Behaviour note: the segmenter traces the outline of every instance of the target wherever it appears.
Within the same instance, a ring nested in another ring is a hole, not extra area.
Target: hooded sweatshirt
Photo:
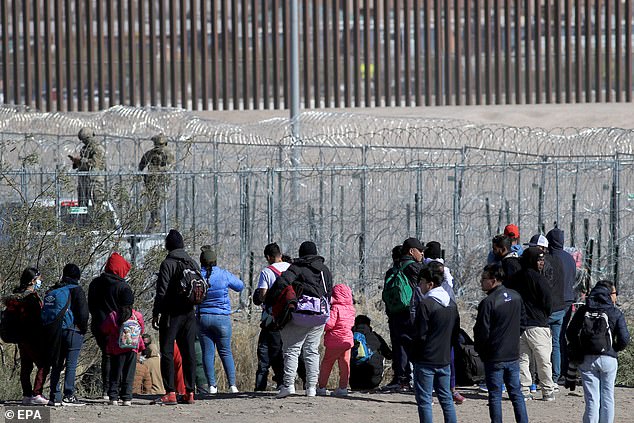
[[[90,283],[88,291],[88,306],[92,318],[91,323],[91,331],[95,334],[99,334],[101,325],[108,315],[113,311],[118,310],[119,306],[124,303],[131,304],[134,302],[134,295],[132,290],[128,284],[124,279],[127,275],[131,267],[129,263],[121,256],[117,253],[113,253],[107,260],[104,272]]]
[[[566,332],[566,336],[569,342],[573,355],[585,356],[587,353],[581,349],[579,337],[583,324],[586,311],[601,311],[606,313],[612,335],[612,347],[602,354],[617,358],[617,352],[624,350],[630,341],[630,336],[624,315],[613,303],[611,299],[611,290],[606,286],[598,283],[591,291],[589,296],[585,305],[581,306],[574,315]]]
[[[558,228],[554,228],[547,233],[546,237],[549,243],[549,250],[551,255],[559,259],[561,263],[561,269],[563,277],[563,299],[566,305],[571,305],[575,299],[574,288],[576,281],[576,264],[574,258],[567,252],[563,249],[564,245],[564,232]]]
[[[460,328],[460,321],[457,306],[450,298],[448,293],[441,287],[435,287],[425,294],[415,305],[412,333],[407,335],[404,340],[409,349],[408,354],[413,362],[432,367],[443,367],[449,365],[451,360],[451,345],[458,345],[458,336]]]
[[[356,311],[353,304],[352,290],[348,286],[341,284],[334,286],[332,292],[330,317],[325,325],[324,346],[327,348],[350,349],[354,345],[352,329],[354,322]]]

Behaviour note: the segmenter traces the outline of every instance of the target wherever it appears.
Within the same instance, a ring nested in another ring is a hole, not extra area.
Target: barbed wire
[[[39,113],[4,107],[0,109],[0,159],[5,180],[0,185],[0,192],[8,202],[12,196],[10,185],[30,195],[52,179],[58,196],[74,197],[73,189],[54,181],[60,174],[75,177],[66,158],[81,146],[75,135],[82,126],[93,126],[107,154],[107,171],[102,173],[109,186],[126,186],[139,208],[144,202],[144,188],[136,171],[142,153],[151,147],[149,137],[160,131],[168,135],[177,160],[163,207],[163,228],[178,227],[194,238],[193,247],[212,242],[228,266],[248,277],[251,252],[258,258],[266,242],[277,240],[292,256],[303,239],[314,239],[340,282],[347,282],[371,297],[377,293],[393,247],[409,236],[441,242],[465,301],[480,295],[476,277],[488,253],[491,237],[512,221],[520,226],[523,241],[556,223],[567,232],[567,243],[586,252],[589,238],[604,247],[600,254],[595,250],[591,269],[594,277],[612,277],[616,260],[623,294],[632,293],[634,226],[633,214],[634,160],[634,131],[611,128],[559,128],[551,130],[474,124],[458,120],[389,119],[346,113],[311,112],[302,114],[301,139],[292,138],[286,119],[273,119],[241,126],[206,120],[182,110],[118,107],[97,114]]]

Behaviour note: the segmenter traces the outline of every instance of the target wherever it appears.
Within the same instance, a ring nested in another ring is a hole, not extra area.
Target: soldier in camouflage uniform
[[[148,200],[148,206],[150,213],[150,219],[146,228],[146,232],[150,232],[160,226],[161,221],[160,216],[160,207],[165,198],[166,189],[170,181],[170,177],[164,173],[170,170],[174,162],[174,158],[173,154],[167,147],[167,136],[160,134],[151,138],[155,146],[143,155],[138,167],[139,171],[143,171],[147,166],[147,174],[143,176],[146,190],[145,194]]]
[[[73,168],[79,171],[88,173],[93,171],[102,172],[105,170],[105,153],[103,148],[98,142],[95,137],[94,131],[90,128],[84,127],[78,132],[78,137],[84,144],[80,151],[80,156],[68,156],[72,162]],[[86,207],[89,205],[89,200],[92,200],[92,207],[101,208],[104,197],[103,176],[88,175],[78,177],[78,200],[79,206]]]

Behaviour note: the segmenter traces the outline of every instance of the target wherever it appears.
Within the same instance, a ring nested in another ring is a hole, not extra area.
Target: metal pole
[[[298,0],[290,0],[291,35],[290,46],[290,78],[291,82],[290,89],[290,114],[292,134],[294,139],[297,139],[299,135],[299,103],[300,99],[299,88],[299,35]]]
[[[299,33],[298,0],[290,0],[290,18],[291,22],[290,51],[290,117],[292,140],[292,149],[291,160],[293,167],[299,166],[300,160],[299,152],[296,145],[300,143],[299,126],[299,105],[300,101],[299,86]],[[298,199],[298,175],[294,171],[292,181],[292,199],[293,203],[297,203]]]

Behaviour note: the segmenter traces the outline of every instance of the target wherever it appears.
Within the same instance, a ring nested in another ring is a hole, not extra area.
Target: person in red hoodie
[[[120,254],[114,252],[108,259],[105,266],[104,272],[90,283],[88,291],[88,305],[91,318],[91,330],[102,353],[101,367],[102,375],[102,391],[104,399],[108,399],[109,377],[111,363],[110,356],[106,350],[106,337],[102,333],[100,329],[102,324],[111,312],[118,310],[123,303],[123,298],[132,298],[132,304],[134,300],[133,291],[125,280],[131,266]]]
[[[122,303],[117,311],[112,311],[101,325],[101,332],[107,338],[106,351],[111,357],[108,394],[111,405],[119,405],[121,399],[121,405],[129,407],[132,403],[132,396],[138,351],[144,351],[145,347],[142,337],[145,328],[142,314],[132,308],[133,295],[127,295],[122,299]]]
[[[351,288],[342,284],[334,285],[331,301],[331,306],[330,317],[325,326],[324,344],[325,348],[324,357],[321,364],[318,383],[317,395],[325,395],[329,392],[325,389],[335,360],[338,364],[339,370],[339,386],[332,394],[336,396],[346,396],[348,393],[347,388],[349,380],[350,370],[350,361],[351,349],[354,344],[352,328],[354,325],[356,311],[353,304],[353,298]]]

